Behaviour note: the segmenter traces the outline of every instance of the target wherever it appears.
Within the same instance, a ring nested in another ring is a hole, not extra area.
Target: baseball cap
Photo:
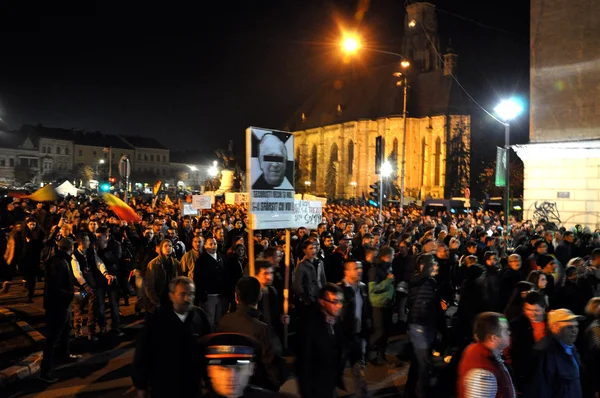
[[[553,310],[549,312],[547,316],[548,324],[550,326],[556,323],[566,322],[575,321],[573,320],[579,321],[585,318],[582,316],[576,315],[568,309],[556,309],[558,310]]]

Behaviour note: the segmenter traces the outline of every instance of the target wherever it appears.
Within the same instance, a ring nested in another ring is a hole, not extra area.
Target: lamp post
[[[406,141],[407,139],[407,90],[408,84],[406,75],[401,73],[402,72],[398,72],[393,75],[402,79],[397,82],[397,85],[403,85],[403,138],[402,151],[401,178],[400,201],[400,207],[401,215],[403,215],[404,198],[405,184],[406,149],[407,145]]]
[[[505,224],[507,236],[508,236],[510,223],[509,221],[510,211],[510,162],[509,164],[510,156],[509,148],[510,138],[510,121],[517,117],[521,112],[523,110],[521,105],[516,100],[511,98],[500,102],[494,109],[497,115],[502,119],[501,123],[505,126],[505,145],[506,161],[505,184]]]
[[[401,178],[401,185],[400,200],[401,204],[400,208],[403,214],[404,195],[405,187],[405,175],[407,136],[407,90],[408,86],[407,81],[407,76],[401,72],[397,72],[393,75],[401,79],[397,83],[398,86],[403,85],[404,87],[403,93],[404,97],[403,104],[403,132],[402,155]],[[357,35],[346,35],[341,42],[342,51],[348,55],[352,55],[358,52],[362,47],[360,40]],[[392,55],[401,59],[400,66],[404,69],[410,68],[410,63],[408,59],[401,54],[393,52],[370,48],[365,48],[366,50],[384,54]]]

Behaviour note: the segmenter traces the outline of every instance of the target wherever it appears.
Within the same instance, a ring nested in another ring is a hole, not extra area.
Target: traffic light
[[[103,192],[109,192],[110,190],[110,184],[108,183],[104,183],[100,184],[100,190]]]
[[[375,171],[376,175],[381,173],[381,168],[384,150],[383,138],[382,136],[378,136],[377,138],[376,136],[376,152],[375,167]]]
[[[117,178],[115,177],[111,177],[110,176],[109,181],[113,186],[117,181]]]
[[[373,190],[369,194],[370,197],[369,202],[370,205],[377,207],[379,206],[380,194],[380,186],[379,181],[375,183],[370,185],[370,188]]]

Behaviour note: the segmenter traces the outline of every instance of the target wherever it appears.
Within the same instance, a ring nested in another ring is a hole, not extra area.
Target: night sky
[[[52,1],[0,1],[0,116],[12,129],[27,123],[121,134],[137,134],[156,138],[172,149],[214,149],[226,146],[230,138],[241,148],[245,128],[250,125],[279,128],[324,79],[336,77],[344,68],[338,45],[341,27],[360,29],[370,47],[399,52],[404,22],[404,0],[359,1],[368,5],[363,19],[355,19],[358,0],[333,1],[289,0],[225,0],[212,2]],[[529,0],[484,1],[435,0],[443,50],[450,40],[459,57],[459,80],[480,104],[489,109],[502,97],[515,93],[527,98],[529,90]],[[486,117],[482,130],[488,143],[503,144],[503,127]],[[390,56],[363,53],[359,66],[364,67],[394,62]],[[513,141],[527,142],[528,120],[525,114],[513,127]]]

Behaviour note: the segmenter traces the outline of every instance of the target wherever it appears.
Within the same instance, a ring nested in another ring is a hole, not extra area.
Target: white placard
[[[202,209],[211,209],[213,197],[209,195],[193,195],[192,198],[192,208],[199,210]]]
[[[198,216],[201,210],[195,209],[192,207],[192,203],[189,203],[183,202],[181,211],[183,216],[189,215],[192,216]]]
[[[321,222],[323,217],[322,208],[322,203],[319,201],[296,200],[294,204],[294,228],[304,227],[308,229],[316,229]]]
[[[294,139],[293,134],[285,132],[251,127],[246,130],[247,168],[247,180],[249,196],[249,211],[251,226],[254,230],[289,228],[293,228],[294,206]]]

